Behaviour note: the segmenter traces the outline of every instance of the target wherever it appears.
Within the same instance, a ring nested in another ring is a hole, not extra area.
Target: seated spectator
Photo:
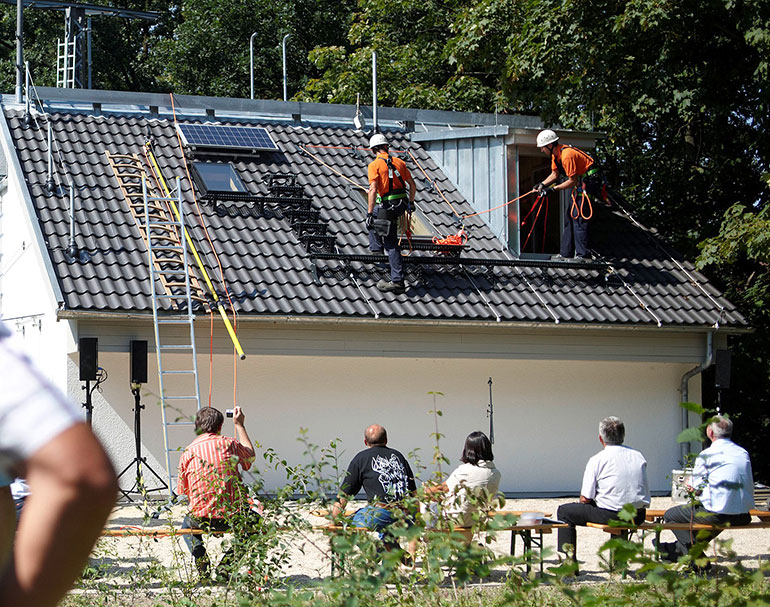
[[[358,453],[352,460],[340,488],[338,498],[332,509],[332,515],[335,519],[342,514],[349,499],[354,496],[363,488],[369,503],[354,514],[352,521],[355,525],[382,532],[396,520],[395,511],[401,507],[404,499],[415,492],[416,486],[414,475],[408,461],[400,452],[387,446],[388,439],[386,429],[380,425],[374,424],[365,429],[364,442],[367,448]],[[397,545],[392,539],[385,543],[391,549]],[[383,540],[385,534],[381,532],[380,536]]]
[[[570,526],[558,530],[557,546],[561,552],[568,553],[566,546],[570,546],[571,556],[576,562],[576,525],[584,526],[589,522],[605,524],[617,518],[617,514],[628,503],[637,509],[635,524],[643,523],[651,499],[648,484],[645,459],[641,453],[624,445],[625,429],[623,422],[618,417],[607,417],[599,423],[599,441],[604,449],[589,459],[585,469],[579,502],[561,505],[557,511],[557,518]]]
[[[253,530],[258,525],[259,515],[251,509],[238,469],[249,470],[256,454],[244,425],[245,416],[240,407],[235,407],[233,415],[236,438],[221,436],[224,415],[213,407],[203,407],[196,413],[195,430],[199,435],[185,450],[180,460],[177,489],[177,493],[188,496],[190,509],[182,524],[184,528],[221,531],[240,531],[235,521]],[[196,567],[202,579],[207,580],[210,575],[210,561],[201,535],[185,535],[184,539],[193,556]],[[217,576],[225,579],[230,577],[236,557],[235,549],[242,544],[237,537],[217,567]]]
[[[698,455],[693,469],[692,484],[688,489],[694,492],[698,499],[698,503],[675,506],[664,513],[664,522],[744,525],[749,523],[751,519],[749,512],[754,506],[753,493],[754,486],[751,463],[747,451],[731,441],[733,423],[729,418],[716,415],[706,429],[706,434],[712,445]],[[661,543],[658,547],[664,558],[673,562],[689,552],[695,541],[707,543],[719,535],[720,531],[702,531],[694,533],[689,530],[673,531],[677,541],[672,543]],[[701,551],[693,557],[697,558],[702,555]]]
[[[426,488],[426,494],[443,494],[441,512],[460,526],[469,527],[473,525],[473,514],[481,507],[490,507],[499,489],[501,474],[495,466],[491,443],[488,437],[481,431],[475,431],[467,436],[460,460],[462,464],[457,467],[444,482]]]

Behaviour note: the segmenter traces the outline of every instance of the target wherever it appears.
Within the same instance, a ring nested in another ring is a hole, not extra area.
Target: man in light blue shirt
[[[716,415],[706,429],[706,434],[712,444],[698,455],[693,471],[692,486],[700,503],[677,506],[667,510],[664,516],[665,522],[743,525],[748,524],[751,519],[749,512],[754,506],[753,493],[753,477],[750,459],[747,451],[731,441],[733,426],[731,419]],[[719,531],[697,534],[688,530],[673,531],[677,539],[676,543],[662,543],[659,547],[664,557],[674,561],[688,553],[695,540],[709,542],[718,535]]]

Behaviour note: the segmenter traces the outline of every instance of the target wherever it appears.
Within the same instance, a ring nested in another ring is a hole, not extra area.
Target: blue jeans
[[[358,510],[353,516],[351,520],[356,526],[365,527],[372,530],[381,532],[395,521],[390,510],[378,506],[367,505]],[[380,540],[384,534],[380,532]]]

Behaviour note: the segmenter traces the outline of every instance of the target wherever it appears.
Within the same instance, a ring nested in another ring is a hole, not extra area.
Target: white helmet
[[[388,144],[387,140],[383,134],[379,133],[375,133],[370,139],[369,144],[369,148],[373,149],[380,146],[387,146]]]
[[[559,140],[559,137],[553,130],[547,129],[540,132],[537,137],[537,147],[544,147],[556,142]]]

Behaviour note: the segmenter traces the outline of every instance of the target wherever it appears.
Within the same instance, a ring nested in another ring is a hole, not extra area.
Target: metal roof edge
[[[338,104],[185,95],[173,95],[175,109],[183,113],[188,109],[215,115],[219,112],[230,112],[255,115],[263,114],[274,115],[284,115],[291,119],[306,117],[318,117],[348,119],[351,124],[356,113],[356,106],[351,104]],[[476,112],[463,112],[378,106],[378,120],[400,123],[469,126],[504,126],[523,129],[542,129],[543,124],[539,117],[520,114],[500,114]],[[141,111],[164,108],[170,114],[172,105],[171,94],[100,90],[96,89],[68,89],[42,86],[35,89],[42,102],[53,102],[59,104],[78,104],[98,106],[100,112],[110,105],[135,108]],[[372,106],[360,106],[361,113],[367,118],[373,118]]]
[[[40,223],[31,198],[25,177],[22,173],[6,116],[4,112],[0,112],[0,137],[5,144],[7,151],[6,158],[8,174],[13,171],[20,190],[32,234],[45,268],[55,299],[57,303],[64,302],[64,297],[51,259],[49,250],[41,229]],[[0,108],[4,108],[1,100]]]
[[[487,126],[447,129],[436,129],[418,133],[411,133],[410,139],[417,142],[481,137],[489,137],[506,136],[511,128],[507,125],[498,125],[496,126]]]
[[[411,328],[418,327],[463,328],[520,329],[580,330],[651,332],[681,333],[685,332],[698,333],[719,332],[727,334],[743,334],[755,332],[753,328],[730,327],[720,326],[717,330],[711,325],[686,326],[680,325],[659,327],[655,324],[643,325],[572,323],[501,321],[474,321],[431,319],[380,318],[325,316],[279,315],[248,315],[242,314],[237,317],[240,324],[278,324],[339,325],[346,324],[360,326],[401,326]],[[152,321],[152,313],[79,310],[71,310],[61,309],[57,314],[58,320],[100,320],[125,322],[141,320]]]

